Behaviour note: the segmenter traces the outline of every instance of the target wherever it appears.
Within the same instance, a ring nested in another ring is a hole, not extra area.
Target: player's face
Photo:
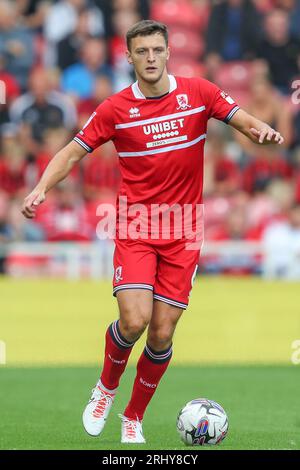
[[[157,33],[147,36],[137,36],[131,40],[131,50],[127,52],[127,56],[128,62],[134,66],[137,77],[142,79],[146,82],[151,83],[155,83],[159,81],[165,71],[166,63],[169,57],[169,49],[162,34]]]

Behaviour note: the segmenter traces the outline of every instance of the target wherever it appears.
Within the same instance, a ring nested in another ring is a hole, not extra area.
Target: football
[[[220,405],[212,400],[202,398],[189,401],[180,411],[177,417],[177,429],[182,441],[188,445],[213,445],[218,444],[225,438],[228,431],[228,418],[226,413]]]

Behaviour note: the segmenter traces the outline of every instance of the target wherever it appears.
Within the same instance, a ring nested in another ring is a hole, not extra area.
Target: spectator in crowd
[[[118,163],[118,157],[112,142],[108,142],[95,152],[95,154],[92,158],[88,158],[84,163],[83,172],[83,186],[85,198],[88,200],[95,200],[101,198],[103,199],[103,194],[108,194],[113,196],[112,199],[115,199],[120,181],[120,173]]]
[[[65,146],[70,139],[70,132],[63,127],[58,128],[47,128],[44,132],[40,150],[36,154],[32,155],[28,158],[27,167],[26,180],[28,187],[34,187],[51,159],[63,146]],[[78,167],[73,169],[69,177],[71,178],[79,184],[79,175],[80,167]]]
[[[20,88],[18,83],[14,76],[6,71],[5,62],[5,57],[0,55],[0,87],[1,85],[0,92],[0,126],[4,123],[9,122],[9,106],[13,100],[19,96],[20,92]]]
[[[274,213],[271,218],[265,225],[266,226],[272,221],[278,221],[287,220],[289,212],[292,206],[295,202],[295,181],[285,181],[278,179],[269,184],[265,194],[270,197],[273,202],[274,208]]]
[[[40,214],[38,221],[43,227],[46,237],[50,241],[90,241],[93,237],[94,231],[89,223],[87,210],[77,190],[76,185],[71,181],[69,180],[63,183],[57,188],[56,197],[51,204],[48,205],[47,210]]]
[[[262,240],[264,232],[269,225],[279,222],[286,222],[290,209],[294,202],[294,185],[290,183],[279,180],[273,180],[267,187],[266,191],[257,191],[254,196],[250,197],[247,206],[247,213],[250,231],[249,233],[252,239]]]
[[[244,240],[248,238],[249,225],[248,223],[246,207],[232,207],[228,214],[226,218],[225,224],[220,227],[211,238],[216,241],[240,240]]]
[[[127,48],[125,39],[126,33],[132,26],[141,19],[136,11],[126,10],[116,10],[113,14],[112,20],[114,33],[109,43],[109,54],[111,59],[111,63],[115,71],[116,79],[115,89],[118,91],[130,85],[134,81],[133,70],[126,58],[126,52]]]
[[[240,198],[240,202],[245,202],[237,205],[233,204],[225,219],[225,223],[210,234],[210,240],[216,242],[230,242],[255,241],[255,237],[249,223],[247,210],[246,199]],[[227,274],[238,274],[238,275],[255,273],[258,269],[259,263],[258,257],[250,253],[235,253],[229,250],[221,255],[217,255],[211,256],[205,261],[206,267],[210,272],[221,272]]]
[[[26,190],[26,162],[23,149],[18,137],[17,129],[10,124],[4,124],[1,129],[1,139],[0,162],[0,188],[3,190],[12,198],[19,196],[21,197]]]
[[[57,44],[75,31],[81,11],[87,10],[89,14],[89,31],[92,36],[104,35],[104,22],[103,15],[100,9],[96,7],[93,1],[85,0],[59,0],[55,3],[53,3],[45,19],[44,28],[44,33],[48,48],[46,55],[46,66],[54,66],[57,62]]]
[[[44,28],[45,39],[52,43],[56,43],[75,31],[80,13],[85,10],[89,12],[90,25],[89,26],[91,29],[90,34],[95,35],[104,35],[104,30],[103,15],[100,9],[95,4],[93,0],[58,0],[57,2],[52,4],[51,8],[46,18]]]
[[[300,70],[300,41],[292,36],[289,27],[289,16],[287,11],[276,9],[269,12],[266,17],[264,27],[264,36],[257,49],[257,56],[265,60],[268,64],[272,83],[277,87],[280,92],[287,95],[291,93],[291,84],[293,79],[298,77]]]
[[[144,15],[148,15],[149,11],[149,1],[147,0],[112,0],[113,9],[115,10],[119,10],[126,11],[124,10],[138,11],[144,18]]]
[[[5,249],[5,245],[12,242],[24,241],[27,242],[39,242],[44,240],[44,233],[40,223],[26,220],[22,216],[19,209],[20,201],[16,196],[13,200],[8,193],[0,191],[0,275],[9,272],[9,265],[14,255],[8,255]],[[19,257],[19,262],[23,263],[24,257]],[[18,255],[16,255],[14,260],[18,260]],[[27,259],[31,259],[28,255]]]
[[[204,213],[205,239],[210,240],[213,235],[223,227],[228,213],[231,209],[231,200],[230,202],[231,193],[237,182],[233,174],[239,179],[241,175],[237,176],[240,171],[237,163],[229,156],[228,137],[226,130],[218,121],[211,120],[208,127],[208,139],[205,147],[204,162],[204,185],[203,189],[205,208]]]
[[[25,25],[30,29],[34,31],[38,31],[41,32],[46,17],[49,11],[52,1],[53,0],[15,0],[16,5],[18,9],[19,14],[22,15],[22,20]]]
[[[115,11],[130,12],[136,12],[140,18],[145,19],[149,19],[150,6],[153,0],[94,0],[96,5],[100,8],[103,13],[105,26],[106,37],[111,38],[114,34],[114,30],[112,22],[113,15]]]
[[[275,221],[284,220],[286,219],[286,215],[294,199],[294,189],[290,182],[285,182],[281,180],[273,180],[267,185],[265,190],[257,190],[249,199],[247,205],[247,214],[250,232],[249,233],[253,239],[261,240],[263,232],[267,226]]]
[[[289,19],[290,29],[292,36],[297,37],[300,39],[300,31],[299,27],[300,21],[300,0],[274,0],[274,3],[277,8],[283,9],[287,11],[289,15]]]
[[[234,61],[254,58],[261,32],[261,23],[260,16],[251,0],[224,0],[213,5],[207,30],[206,45],[206,63],[209,71],[215,71],[222,61]]]
[[[209,127],[209,134],[205,154],[205,169],[204,173],[205,181],[205,194],[213,194],[217,196],[227,196],[236,191],[241,186],[241,171],[237,162],[234,161],[227,153],[226,142],[224,134],[224,126],[220,127],[218,121]]]
[[[290,181],[292,177],[292,168],[278,151],[272,147],[267,148],[265,147],[261,147],[258,153],[250,159],[243,173],[244,189],[251,194],[253,194],[258,191],[264,191],[271,181],[279,179]]]
[[[42,143],[44,131],[49,128],[56,128],[63,126],[67,129],[72,130],[76,127],[77,119],[76,110],[71,100],[58,91],[52,89],[49,73],[44,68],[39,68],[32,71],[29,81],[29,91],[18,98],[13,102],[10,111],[11,121],[18,125],[22,125],[23,132],[27,137],[27,141],[26,145],[29,152],[34,153],[39,149],[39,145]]]
[[[34,223],[31,221],[25,221],[20,215],[19,206],[20,202],[17,200],[11,202],[10,207],[9,217],[9,221],[11,229],[11,240],[15,242],[25,241],[26,242],[39,242],[44,241],[45,237],[43,228],[38,222]]]
[[[297,203],[292,206],[289,212],[287,221],[278,222],[271,225],[264,231],[263,240],[265,253],[264,268],[264,276],[270,278],[283,277],[287,279],[296,280],[300,280],[300,204]]]
[[[81,60],[75,64],[69,67],[63,72],[62,79],[62,88],[65,93],[67,93],[73,97],[76,102],[79,99],[86,99],[92,97],[96,77],[101,74],[106,75],[109,79],[113,80],[113,72],[111,68],[107,63],[107,58],[106,43],[104,39],[90,38],[81,46],[80,55]]]
[[[249,96],[245,107],[249,113],[252,113],[260,119],[267,123],[272,127],[278,128],[281,133],[285,136],[284,146],[288,148],[291,145],[293,137],[293,126],[291,108],[284,98],[272,84],[266,75],[258,74],[253,76],[250,86]],[[251,154],[255,153],[257,149],[251,142],[247,142],[243,135],[239,136],[235,132],[235,137],[245,151]]]
[[[78,119],[78,128],[82,128],[88,119],[95,110],[99,104],[100,104],[107,98],[112,95],[112,84],[110,79],[105,75],[99,75],[95,78],[93,94],[90,98],[80,100],[77,105]]]
[[[24,26],[19,23],[21,23],[15,3],[7,0],[0,0],[0,57],[4,58],[6,71],[16,78],[20,87],[25,90],[27,83],[27,78],[30,70],[34,62],[33,36],[29,30]]]
[[[60,70],[63,70],[79,61],[79,52],[81,48],[84,43],[88,38],[93,36],[93,30],[92,26],[93,12],[87,9],[83,9],[79,14],[75,29],[67,36],[57,43],[57,64]]]

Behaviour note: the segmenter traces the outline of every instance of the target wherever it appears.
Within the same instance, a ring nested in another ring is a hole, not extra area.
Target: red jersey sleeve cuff
[[[80,145],[89,153],[93,152],[94,149],[92,148],[85,142],[80,138],[77,136],[76,136],[72,139]]]
[[[224,122],[228,124],[229,122],[237,111],[241,108],[240,107],[236,105],[228,114],[225,118],[224,121]]]

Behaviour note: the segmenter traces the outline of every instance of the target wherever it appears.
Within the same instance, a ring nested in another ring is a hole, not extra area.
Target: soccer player
[[[268,125],[240,109],[233,99],[211,82],[201,78],[185,78],[169,75],[166,66],[170,55],[167,26],[147,19],[136,24],[127,33],[127,60],[134,67],[137,81],[127,88],[107,99],[99,105],[84,127],[65,148],[58,152],[49,164],[36,187],[24,201],[22,212],[28,218],[34,218],[38,205],[45,200],[45,194],[69,173],[74,164],[103,143],[112,140],[118,153],[122,179],[118,200],[126,200],[126,211],[119,201],[115,241],[113,293],[118,300],[119,318],[109,326],[106,333],[104,362],[102,372],[83,414],[84,429],[94,437],[102,432],[133,346],[147,327],[147,338],[145,348],[139,359],[131,397],[122,416],[121,443],[144,443],[142,421],[146,408],[170,362],[172,354],[172,339],[178,320],[188,305],[189,297],[199,258],[200,244],[196,243],[192,248],[186,241],[199,241],[196,209],[202,202],[203,174],[203,152],[208,118],[214,117],[229,124],[258,144],[283,144],[283,137]],[[175,221],[177,215],[174,211],[174,222],[169,231],[156,222],[150,231],[148,222],[156,219],[157,213],[150,214],[151,210],[163,206],[169,208],[190,206],[192,215],[187,233],[177,236],[183,223]],[[139,211],[145,216],[140,225],[140,236],[129,236],[134,223],[134,215]]]

